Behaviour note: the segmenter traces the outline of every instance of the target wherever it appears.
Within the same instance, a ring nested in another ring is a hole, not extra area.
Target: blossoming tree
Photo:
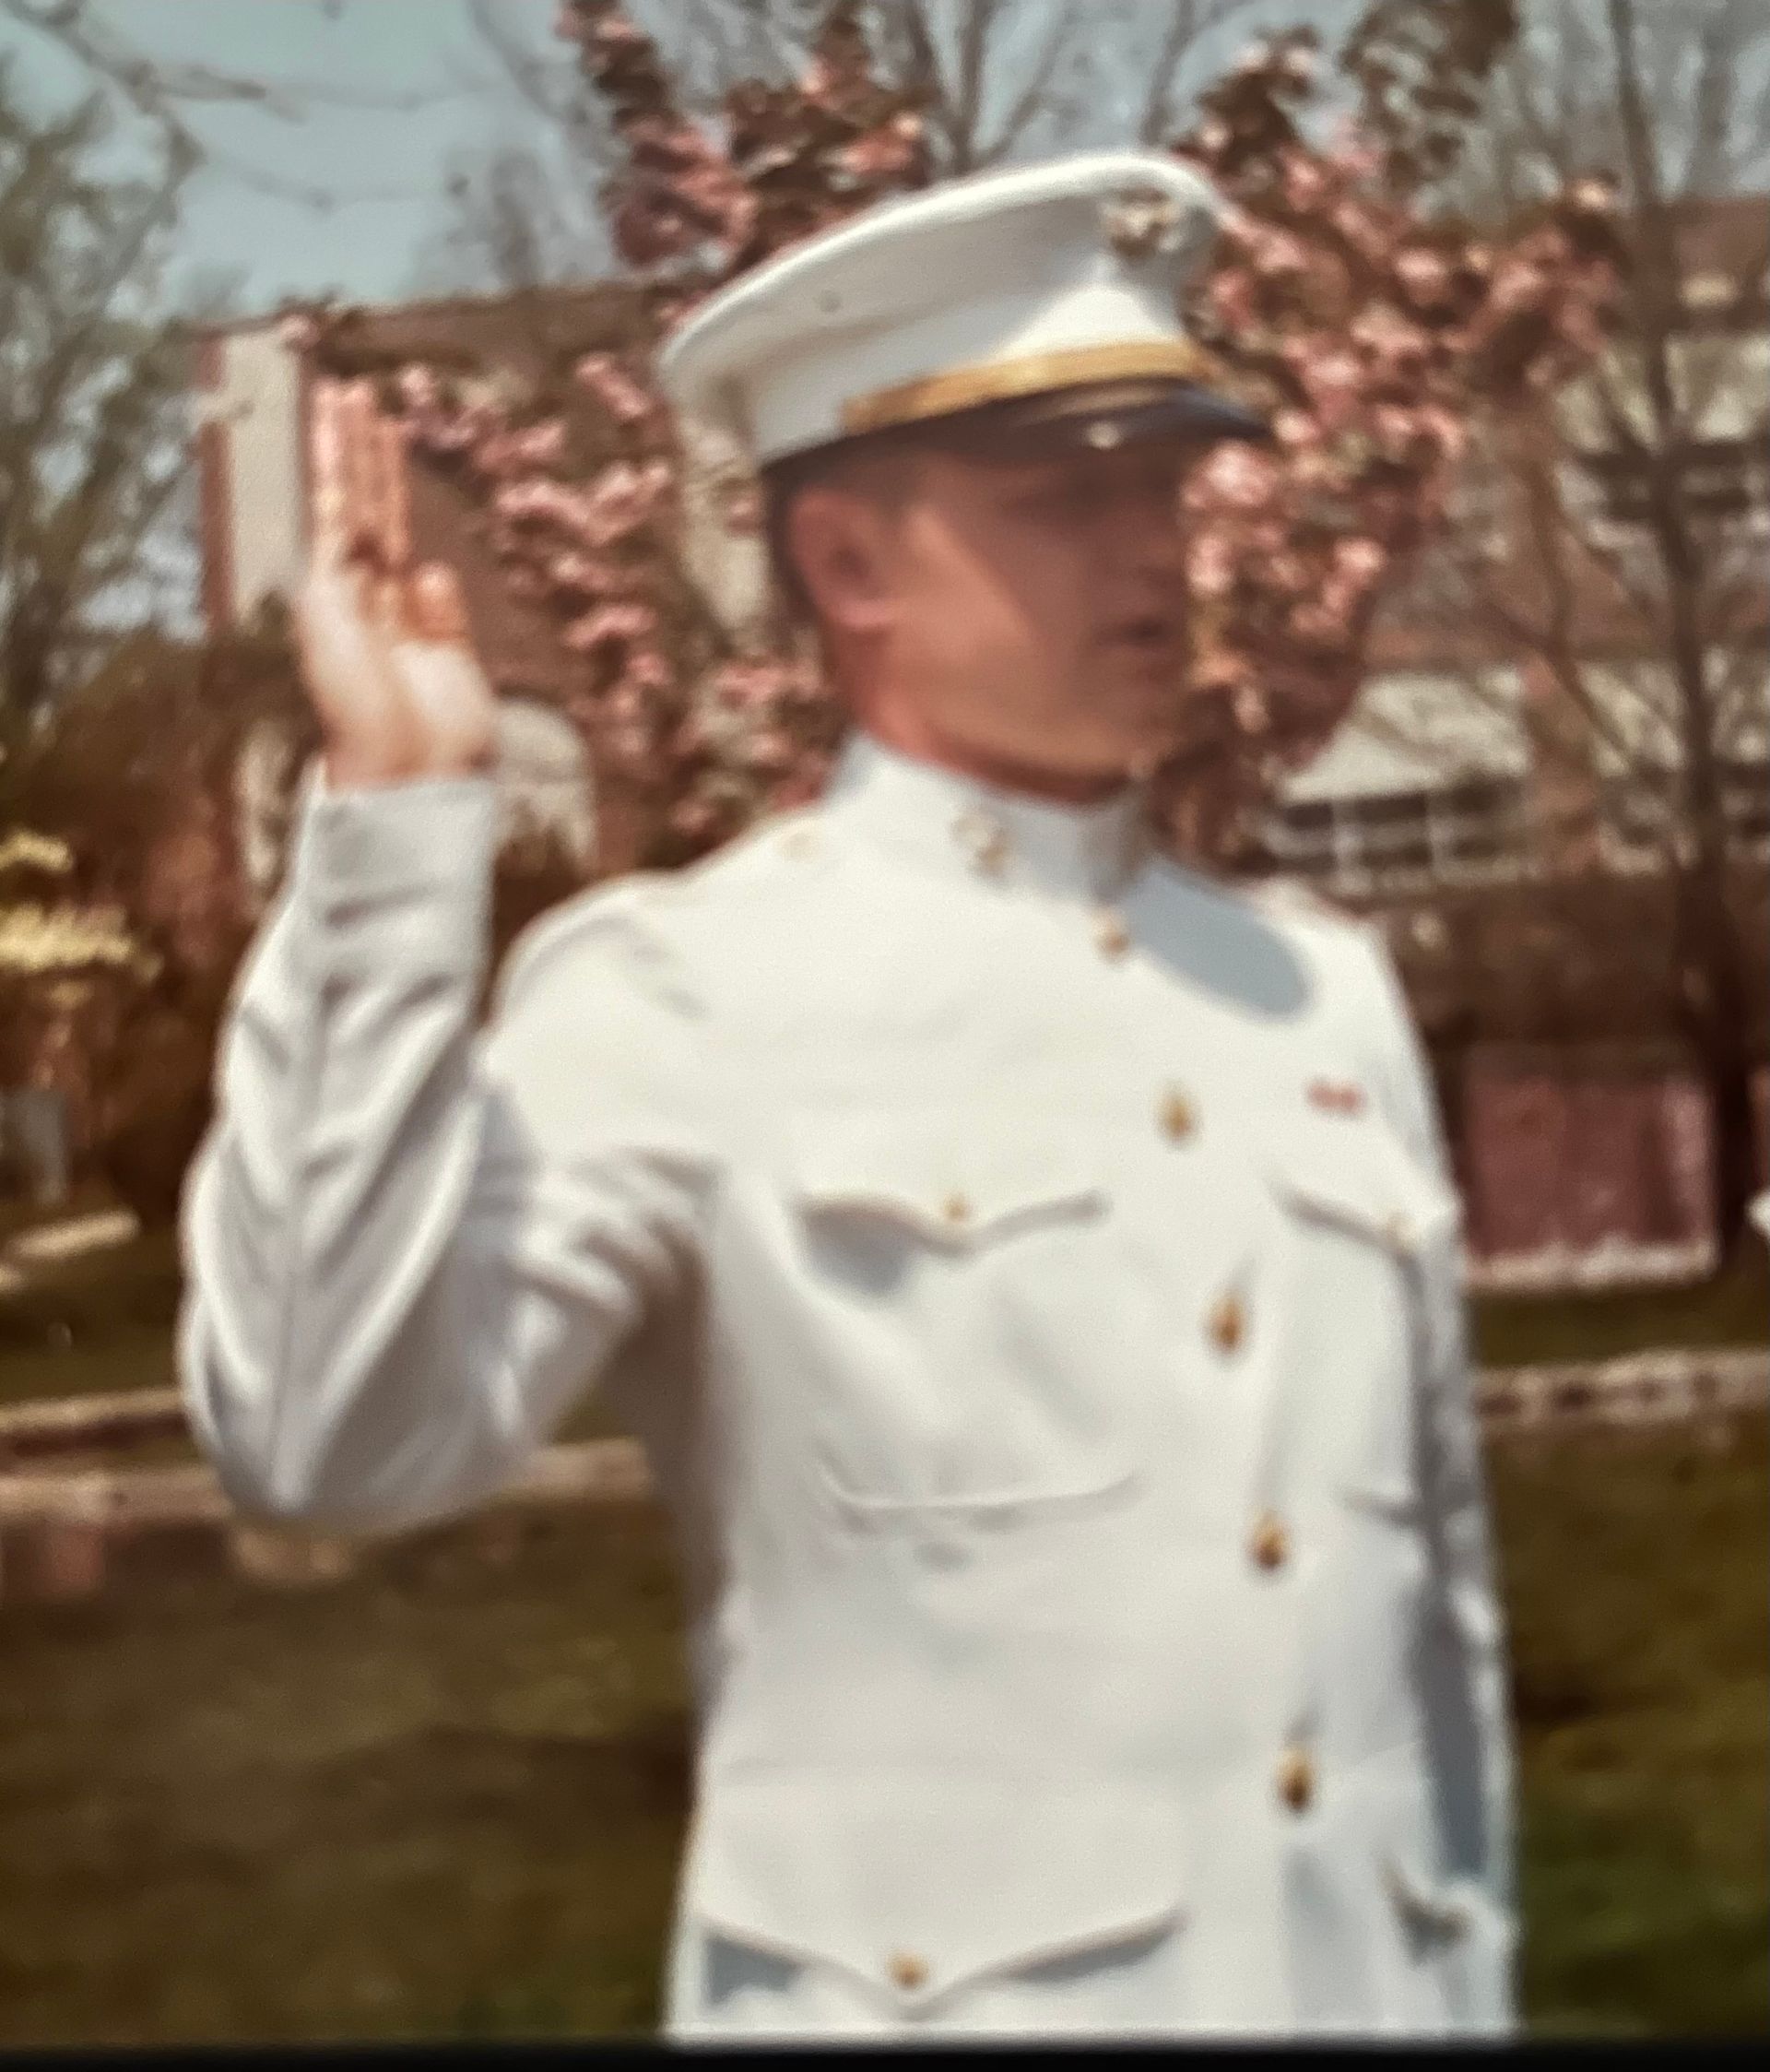
[[[1256,44],[1203,99],[1194,126],[1165,147],[1206,173],[1232,205],[1227,228],[1190,319],[1275,423],[1272,447],[1221,446],[1195,469],[1186,490],[1198,651],[1183,684],[1186,740],[1157,780],[1156,799],[1172,841],[1197,856],[1232,857],[1279,774],[1322,744],[1357,693],[1366,638],[1380,598],[1441,523],[1473,414],[1562,382],[1599,348],[1618,280],[1613,195],[1600,180],[1575,182],[1504,241],[1478,238],[1422,205],[1507,22],[1509,8],[1377,0],[1344,52],[1364,112],[1319,139],[1323,59],[1308,29]],[[510,591],[549,612],[578,667],[566,703],[599,758],[646,782],[660,804],[655,861],[704,854],[761,814],[815,795],[844,726],[810,651],[768,613],[735,635],[690,580],[682,543],[708,515],[733,536],[758,526],[756,488],[738,473],[687,465],[649,378],[647,349],[585,357],[569,398],[524,393],[422,364],[365,369],[320,314],[293,316],[292,333],[329,372],[373,374],[380,403],[426,464],[448,469],[482,506]],[[739,84],[714,126],[684,114],[656,48],[614,0],[567,0],[559,20],[588,90],[602,98],[623,156],[602,197],[619,255],[641,283],[653,341],[729,278],[875,201],[926,182],[929,156],[917,107],[878,81],[860,0],[834,0],[803,76],[790,87]]]

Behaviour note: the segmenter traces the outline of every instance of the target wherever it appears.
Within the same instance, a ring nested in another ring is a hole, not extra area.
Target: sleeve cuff
[[[384,787],[329,789],[318,757],[303,777],[293,837],[289,880],[326,963],[392,960],[397,965],[441,961],[449,970],[478,963],[485,953],[492,869],[498,844],[497,781],[490,775],[415,779]]]

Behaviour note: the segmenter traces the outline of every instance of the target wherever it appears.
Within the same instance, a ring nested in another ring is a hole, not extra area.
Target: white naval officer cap
[[[686,428],[698,428],[757,468],[858,438],[921,427],[943,436],[1009,432],[1022,450],[1032,436],[1104,447],[1148,436],[1265,438],[1265,420],[1236,399],[1225,370],[1185,330],[1180,300],[1213,246],[1223,205],[1203,176],[1163,153],[1119,150],[1075,154],[1022,168],[967,176],[882,203],[799,243],[708,298],[662,349],[657,377]]]

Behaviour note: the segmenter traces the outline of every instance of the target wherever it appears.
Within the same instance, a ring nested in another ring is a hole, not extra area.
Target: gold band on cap
[[[1197,381],[1230,389],[1225,373],[1214,357],[1190,338],[1109,342],[960,368],[850,399],[842,408],[843,431],[852,435],[950,414],[983,404],[1095,383],[1152,376]]]

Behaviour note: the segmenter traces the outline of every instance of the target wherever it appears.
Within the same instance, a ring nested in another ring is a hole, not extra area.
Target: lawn
[[[490,1552],[467,1530],[407,1541],[347,1584],[292,1596],[169,1567],[107,1601],[6,1607],[0,1722],[0,2044],[627,2033],[651,2027],[684,1799],[686,1734],[673,1574],[655,1512],[643,1506],[537,1521]],[[1762,2033],[1770,2016],[1766,1775],[1770,1675],[1764,1521],[1770,1454],[1763,1418],[1715,1429],[1564,1438],[1539,1452],[1496,1448],[1492,1478],[1511,1616],[1522,1754],[1526,2000],[1538,2033],[1648,2037]]]
[[[47,1396],[168,1386],[172,1379],[171,1327],[180,1286],[177,1244],[171,1231],[149,1232],[132,1243],[39,1269],[29,1287],[0,1296],[0,1404]],[[1762,1344],[1770,1339],[1770,1249],[1751,1234],[1722,1273],[1706,1283],[1685,1287],[1623,1289],[1575,1296],[1483,1296],[1469,1305],[1475,1356],[1487,1366],[1605,1357],[1665,1345],[1719,1346]],[[606,1428],[599,1409],[591,1403],[563,1437],[596,1437]]]

